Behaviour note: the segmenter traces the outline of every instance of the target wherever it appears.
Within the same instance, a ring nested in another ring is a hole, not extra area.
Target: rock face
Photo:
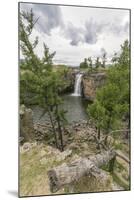
[[[89,75],[85,74],[82,79],[82,92],[84,97],[89,100],[92,101],[95,99],[96,93],[96,89],[97,89],[104,85],[106,78],[106,74],[104,73],[93,73]]]
[[[27,108],[23,105],[21,105],[20,108],[20,137],[24,138],[23,139],[23,141],[33,141],[35,137],[35,133],[34,129],[33,118],[32,110]]]
[[[76,72],[72,69],[70,68],[66,68],[66,70],[63,70],[61,74],[60,70],[59,69],[60,75],[60,79],[62,82],[63,83],[61,89],[59,86],[59,93],[62,94],[69,92],[67,93],[69,93],[73,91],[74,89],[75,75]],[[58,72],[58,69],[57,70]]]
[[[65,74],[64,77],[62,77],[64,84],[64,85],[61,90],[60,92],[61,94],[67,92],[72,92],[74,89],[75,77],[75,73],[72,69],[72,71],[67,71],[69,72]]]

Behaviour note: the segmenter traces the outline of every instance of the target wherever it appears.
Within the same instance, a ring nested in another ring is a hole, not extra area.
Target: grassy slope
[[[21,153],[20,154],[20,196],[26,196],[39,195],[50,194],[48,180],[47,174],[47,170],[54,166],[55,166],[61,163],[59,160],[59,162],[54,159],[55,158],[53,153],[52,152],[51,148],[48,147],[43,145],[37,145],[28,151]]]
[[[56,166],[59,165],[64,162],[68,162],[72,161],[82,154],[81,153],[80,149],[79,151],[75,149],[73,150],[71,156],[70,156],[63,160],[59,160],[56,158],[60,157],[61,153],[57,150],[47,145],[42,144],[40,145],[36,145],[28,151],[20,153],[20,196],[26,196],[43,195],[47,195],[51,194],[50,190],[49,189],[49,182],[47,174],[47,171]],[[118,190],[119,188],[114,185],[111,175],[109,178],[106,183],[102,184],[102,181],[100,182],[96,179],[89,177],[84,177],[77,183],[63,188],[56,193],[53,194],[73,193],[88,192],[105,191]],[[91,147],[91,154],[93,154],[93,150],[94,148],[92,145]],[[90,153],[90,146],[88,149],[89,155]],[[83,147],[81,145],[81,151]],[[86,149],[85,154],[87,151],[87,146]],[[83,151],[84,153],[84,148]]]

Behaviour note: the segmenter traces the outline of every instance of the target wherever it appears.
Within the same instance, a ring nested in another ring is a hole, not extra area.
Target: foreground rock
[[[23,142],[29,141],[33,141],[35,138],[35,133],[33,121],[33,115],[32,110],[25,107],[25,105],[21,105],[20,108],[20,137],[23,138]]]
[[[31,142],[26,142],[21,146],[20,147],[20,153],[22,153],[22,154],[29,151],[35,147],[37,146],[37,142],[29,143]]]
[[[90,158],[80,158],[75,160],[71,163],[69,164],[63,163],[63,164],[48,171],[48,175],[49,179],[50,187],[51,192],[55,192],[59,190],[62,187],[68,184],[70,184],[74,182],[74,181],[78,181],[81,177],[89,175],[95,176],[104,181],[107,179],[107,176],[105,172],[98,168],[100,167],[107,164],[113,159],[115,159],[116,154],[115,151],[110,151],[110,150],[103,153],[89,157]]]

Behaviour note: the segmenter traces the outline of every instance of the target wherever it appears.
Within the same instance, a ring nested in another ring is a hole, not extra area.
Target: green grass
[[[47,160],[48,161],[43,164],[42,165],[40,161],[41,157],[40,154],[41,148],[37,147],[36,147],[31,150],[22,154],[20,154],[20,196],[27,196],[43,194],[50,194],[49,187],[46,188],[46,185],[50,185],[48,183],[47,171],[55,166],[56,166],[59,164],[61,164],[61,162],[56,161],[53,155],[45,156],[45,157]],[[47,152],[47,149],[44,150]],[[42,189],[43,188],[45,189]]]
[[[123,145],[120,143],[115,143],[114,145],[115,149],[123,150]]]
[[[67,159],[61,161],[56,159],[56,149],[44,144],[35,146],[31,149],[28,151],[24,153],[20,153],[20,196],[30,196],[43,195],[47,195],[51,194],[49,187],[49,182],[48,178],[47,171],[63,163],[69,163],[73,161],[75,159],[80,156],[83,156],[84,151],[92,155],[97,152],[96,151],[95,145],[91,143],[87,145],[90,147],[87,149],[83,149],[83,148],[80,141],[79,140],[78,147],[80,147],[72,150],[72,154],[66,158]],[[90,177],[84,177],[80,179],[77,183],[73,183],[73,186],[67,186],[59,190],[56,194],[66,193],[71,192],[79,193],[80,192],[85,192],[106,191],[110,191],[112,190],[111,185],[112,180],[109,175],[109,180],[105,183],[104,184],[95,179],[94,179]],[[122,167],[117,164],[116,163],[115,170],[118,166],[119,171],[125,170]],[[110,170],[108,165],[101,168],[106,171]],[[118,180],[118,176],[117,178],[115,177],[116,182],[120,184]]]
[[[119,174],[115,173],[113,173],[113,180],[118,184],[124,188],[125,190],[129,190],[130,189],[129,182],[125,181]]]

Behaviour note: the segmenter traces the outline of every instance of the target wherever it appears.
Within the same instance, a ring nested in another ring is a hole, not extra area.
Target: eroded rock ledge
[[[96,94],[96,90],[104,85],[106,78],[106,73],[104,72],[100,72],[102,73],[93,73],[86,75],[88,74],[84,74],[82,80],[82,91],[83,97],[91,101],[93,101],[95,98]]]

